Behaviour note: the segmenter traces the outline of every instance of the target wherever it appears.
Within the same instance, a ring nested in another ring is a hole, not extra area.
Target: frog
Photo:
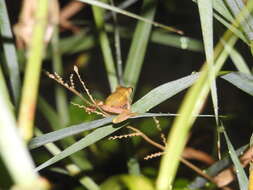
[[[128,118],[136,115],[136,113],[131,112],[131,104],[132,100],[131,99],[131,95],[133,91],[133,88],[129,87],[118,86],[114,92],[108,96],[104,102],[102,101],[98,102],[97,106],[98,106],[103,110],[110,113],[117,114],[119,114],[113,119],[113,123],[119,123],[126,120]]]
[[[70,86],[69,84],[64,82],[62,78],[59,75],[55,74],[46,73],[50,78],[56,81],[62,85],[81,98],[86,104],[87,105],[82,105],[84,106],[72,103],[80,108],[83,108],[88,114],[93,113],[95,113],[104,117],[108,117],[112,115],[113,114],[117,116],[113,118],[112,122],[116,124],[121,122],[124,121],[130,117],[137,115],[137,113],[133,113],[131,110],[131,95],[134,89],[130,87],[118,86],[115,91],[106,98],[105,101],[97,100],[94,99],[90,93],[88,89],[82,80],[78,71],[78,67],[74,66],[74,70],[78,77],[82,85],[84,90],[88,96],[90,100],[90,101],[85,98],[74,88],[74,84],[73,81],[72,81]],[[70,77],[70,81],[74,79]]]

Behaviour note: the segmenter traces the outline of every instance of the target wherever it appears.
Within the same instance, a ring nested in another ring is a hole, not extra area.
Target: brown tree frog
[[[132,116],[136,115],[136,113],[132,113],[131,110],[131,94],[133,90],[131,87],[127,87],[119,86],[115,89],[117,90],[110,95],[109,95],[104,102],[100,101],[97,105],[98,106],[105,111],[111,113],[120,114],[113,119],[113,123],[119,123],[127,119]]]

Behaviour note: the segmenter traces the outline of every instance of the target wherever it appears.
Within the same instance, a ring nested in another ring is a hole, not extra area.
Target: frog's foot
[[[138,113],[134,113],[129,110],[125,111],[115,117],[112,122],[116,124],[124,121],[133,116],[136,116],[137,114]]]

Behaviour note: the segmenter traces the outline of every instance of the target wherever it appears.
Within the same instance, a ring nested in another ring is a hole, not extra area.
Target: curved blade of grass
[[[52,128],[55,132],[63,128],[62,122],[58,121],[61,119],[51,106],[41,97],[39,97],[38,102],[38,107],[39,109],[47,120]],[[91,163],[87,160],[84,152],[79,152],[76,154],[74,154],[70,156],[70,158],[77,166],[83,170],[88,170],[93,167],[92,166]],[[69,137],[64,139],[60,142],[63,148],[66,147],[67,147],[71,144],[75,143],[76,141],[73,136],[69,136]],[[45,136],[41,135],[42,136],[39,136],[37,140],[41,139],[42,141],[45,140]]]
[[[80,175],[81,171],[81,167],[80,169],[77,165],[70,163],[72,164],[66,164],[65,167],[66,170],[65,170],[61,168],[58,168],[63,171],[59,171],[64,173],[62,174],[68,175],[74,177],[78,175]],[[49,143],[45,145],[45,148],[53,155],[55,155],[61,152],[60,148],[58,147],[53,143]],[[79,180],[80,184],[81,184],[85,187],[92,185],[93,182],[95,186],[96,185],[94,181],[87,176],[82,176]],[[38,129],[35,130],[36,135],[40,135],[42,134],[40,130]],[[74,154],[75,155],[70,155],[72,156],[76,155]],[[90,167],[89,165],[88,167]]]
[[[41,111],[44,116],[54,130],[62,129],[59,115],[55,112],[55,111],[47,102],[43,97],[39,96],[38,99],[38,107],[39,111]]]
[[[109,10],[125,15],[150,24],[154,25],[155,27],[159,27],[165,30],[171,31],[174,32],[181,34],[182,34],[182,31],[175,29],[175,28],[164,25],[157,22],[154,22],[152,21],[137,15],[116,7],[114,6],[109,5],[100,1],[94,0],[78,0],[78,1],[86,3],[92,5],[96,6]]]
[[[240,190],[247,190],[248,188],[248,179],[244,170],[240,162],[238,157],[237,156],[232,144],[230,141],[228,136],[223,126],[222,127],[223,131],[226,141],[229,151],[229,153],[233,163],[234,163],[236,176],[237,176],[240,188]]]
[[[215,77],[214,68],[214,62],[213,41],[213,7],[212,0],[198,0],[198,4],[200,17],[202,33],[203,37],[205,52],[208,68],[209,66],[209,79],[211,90],[211,94],[214,111],[216,120],[216,124],[218,125],[218,105],[217,90]]]
[[[215,176],[221,171],[226,168],[231,164],[231,160],[229,155],[228,155],[222,159],[216,162],[206,170],[206,173],[210,176]],[[194,190],[200,188],[204,187],[208,180],[202,177],[197,176],[199,177],[194,178],[196,179],[187,187]],[[249,146],[247,145],[245,145],[236,150],[236,155],[238,156],[242,155],[244,151],[248,149]]]
[[[238,27],[238,23],[242,22],[246,22],[243,20],[249,16],[248,11],[249,10],[251,10],[252,2],[249,2],[247,6],[248,8],[248,10],[244,9],[240,9],[242,10],[240,14],[233,14],[237,16],[238,16],[235,22],[234,16],[230,13],[230,11],[224,3],[224,2],[219,0],[215,0],[213,1],[213,5],[214,9],[220,14],[215,13],[214,15],[216,19],[229,29],[232,31],[241,39],[246,43],[249,44],[248,39],[247,40],[245,36],[239,29],[235,28]],[[233,26],[229,24],[226,20],[227,20],[232,23],[233,23]],[[237,6],[237,10],[238,12],[238,8]],[[250,21],[252,20],[250,17]],[[196,0],[193,1],[196,2]],[[222,18],[224,17],[225,19]],[[235,0],[231,0],[233,1]]]
[[[213,6],[216,11],[225,18],[229,21],[232,22],[234,19],[231,13],[228,9],[224,2],[224,1],[217,0],[213,0]]]
[[[124,86],[123,79],[123,66],[122,61],[121,44],[119,30],[118,17],[116,13],[112,11],[111,13],[113,18],[114,32],[114,44],[115,52],[117,73],[118,81],[120,86]],[[110,4],[114,6],[114,0],[110,0]]]
[[[244,73],[234,72],[230,73],[220,77],[222,78],[234,85],[243,91],[253,96],[253,77],[252,75],[248,75]]]
[[[8,105],[8,110],[14,114],[15,111],[13,106],[11,102],[11,98],[10,98],[6,82],[4,76],[2,69],[2,67],[0,63],[0,81],[1,97],[2,95],[5,101]]]
[[[59,140],[69,136],[75,135],[85,131],[97,128],[110,123],[112,122],[113,117],[108,117],[102,119],[93,121],[71,126],[66,128],[57,130],[40,136],[36,137],[31,140],[29,144],[29,148],[32,149],[37,148],[45,144]],[[177,114],[165,113],[145,113],[143,114],[139,114],[128,119],[144,118],[147,117],[164,117],[181,116]],[[213,115],[197,115],[197,117],[213,117]]]
[[[64,90],[64,89],[57,85],[55,88],[55,99],[57,111],[59,115],[62,128],[63,127],[66,127],[69,122],[69,117],[67,101],[67,96],[65,91]],[[60,49],[59,42],[59,30],[58,26],[55,26],[54,28],[54,32],[52,38],[52,43],[51,41],[52,46],[53,64],[53,71],[57,73],[58,75],[62,75],[63,73],[63,67],[62,63],[61,54],[59,50]]]
[[[245,5],[243,1],[241,0],[226,0],[228,6],[234,15],[235,16],[239,15],[242,10],[244,10],[245,15],[243,15],[244,17],[244,21],[242,21],[241,26],[242,28],[249,40],[253,40],[253,30],[252,26],[253,22],[253,19],[250,13],[245,7]]]
[[[151,31],[152,26],[150,23],[146,23],[141,21],[139,21],[135,30],[128,55],[124,72],[124,77],[123,75],[124,82],[126,86],[130,86],[134,89],[135,89],[140,73],[144,59],[146,52],[147,46]],[[143,1],[142,12],[142,16],[150,20],[153,20],[156,10],[156,0],[145,0]]]
[[[100,186],[97,184],[95,182],[91,177],[85,176],[84,177],[80,177],[82,178],[78,181],[85,187],[86,187],[87,190],[101,190]]]
[[[209,76],[209,72],[207,64],[204,64],[202,71],[198,80],[188,92],[181,106],[179,111],[180,117],[175,118],[171,131],[168,138],[168,143],[165,150],[165,154],[163,155],[161,163],[158,177],[157,182],[157,190],[164,190],[171,189],[174,178],[179,164],[179,160],[187,139],[188,133],[196,118],[195,115],[197,115],[201,109],[205,101],[210,89]],[[215,75],[220,70],[224,62],[228,56],[228,51],[223,50],[228,48],[225,45],[225,49],[222,45],[222,42],[219,42],[215,49]],[[223,40],[227,40],[229,45],[233,47],[235,40],[230,38],[232,35],[230,31],[227,31],[223,37]]]
[[[251,72],[247,64],[241,54],[234,48],[231,50],[230,57],[238,71],[242,73],[244,73],[250,75],[251,75]]]
[[[111,125],[101,128],[97,129],[83,138],[72,145],[65,149],[60,153],[48,160],[36,168],[36,171],[38,171],[55,163],[58,161],[63,159],[76,152],[81,150],[90,145],[105,137],[114,132],[120,129],[122,127],[115,128]]]
[[[1,157],[5,164],[14,182],[17,185],[23,186],[24,188],[27,187],[31,188],[30,184],[36,185],[36,181],[38,178],[38,174],[34,170],[34,164],[27,149],[18,132],[15,118],[13,110],[11,106],[11,102],[8,93],[6,85],[4,82],[5,80],[2,72],[1,65],[0,67],[0,108],[1,106],[0,113],[0,150]],[[23,174],[25,170],[25,175]]]
[[[213,0],[213,6],[214,10],[218,12],[219,14],[220,15],[221,15],[227,20],[231,22],[234,20],[233,16],[228,9],[224,2],[219,0]],[[197,3],[197,0],[193,0],[193,2]]]
[[[115,128],[111,125],[110,125],[97,129],[86,136],[77,142],[65,149],[61,152],[44,163],[37,167],[37,171],[49,166],[63,159],[80,150],[83,149],[88,146],[109,135],[123,127],[123,126]],[[44,140],[48,141],[49,138],[56,138],[52,135],[54,132],[35,138],[31,141],[30,148],[35,148],[43,144],[46,144]],[[174,114],[160,114],[146,113],[148,114],[139,115],[132,118],[150,117],[167,116],[176,115]],[[112,117],[108,118],[106,118],[99,120],[100,122],[109,123],[108,120],[112,121]],[[84,124],[76,125],[73,131],[77,131],[78,130],[83,126],[81,125],[85,126],[85,122]],[[87,127],[91,123],[95,124],[99,121],[98,120],[91,122],[87,123]],[[142,110],[141,108],[138,109]],[[61,131],[64,130],[63,128]]]
[[[14,98],[15,105],[17,106],[19,100],[20,92],[20,83],[19,69],[19,65],[17,61],[16,49],[14,45],[14,39],[12,34],[11,27],[7,10],[5,2],[5,0],[0,0],[0,25],[1,37],[3,41],[3,48],[9,75],[12,92],[12,94]]]
[[[111,92],[115,91],[115,90],[118,85],[117,76],[113,58],[111,49],[108,37],[105,31],[104,26],[104,10],[98,7],[94,6],[92,6],[92,9],[96,25],[97,29],[98,29],[99,41],[103,55],[104,60],[107,73],[107,76],[109,81]]]
[[[129,7],[135,3],[139,1],[137,0],[127,0],[125,1],[124,1],[117,6],[119,9],[125,9]],[[109,20],[113,15],[113,10],[112,12],[105,15],[105,20]]]
[[[231,24],[227,22],[227,21],[217,14],[214,14],[214,17],[227,28],[232,31],[235,35],[247,44],[249,44],[249,41],[248,40],[243,33],[243,32]]]
[[[45,144],[56,141],[65,137],[77,134],[81,132],[99,127],[109,123],[112,121],[112,117],[107,117],[109,118],[105,118],[101,119],[86,123],[84,123],[65,128],[55,131],[45,134],[41,136],[36,137],[31,140],[29,144],[29,148],[32,149],[36,148]]]
[[[133,104],[131,110],[134,112],[143,113],[148,111],[152,108],[171,97],[189,87],[190,86],[198,79],[199,75],[200,74],[196,73],[179,79],[174,81],[169,82],[157,87],[152,90],[139,100]]]

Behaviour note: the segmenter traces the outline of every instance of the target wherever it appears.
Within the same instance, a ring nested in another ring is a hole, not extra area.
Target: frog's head
[[[131,93],[132,95],[133,89],[132,87],[127,87],[119,86],[116,88],[116,92],[126,97],[130,97]]]

